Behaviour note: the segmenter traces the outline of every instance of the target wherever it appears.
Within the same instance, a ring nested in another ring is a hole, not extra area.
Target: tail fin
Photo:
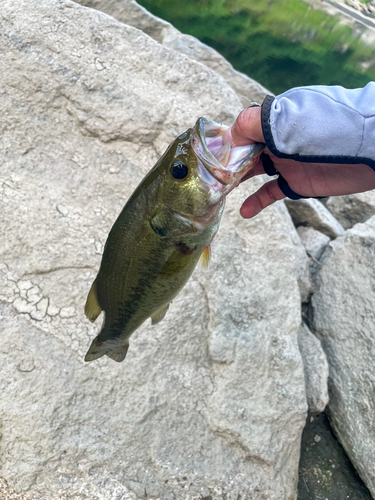
[[[106,354],[106,348],[103,348],[103,343],[99,342],[96,337],[92,343],[85,357],[85,361],[87,362],[92,361],[98,359],[104,355]]]
[[[122,362],[125,358],[128,351],[129,346],[129,342],[127,344],[111,350],[106,353],[107,356],[114,360],[118,362]]]
[[[97,337],[93,341],[85,357],[86,362],[92,361],[100,358],[105,355],[118,362],[122,362],[125,358],[129,347],[129,341],[125,344],[119,345],[114,345],[113,341],[108,341],[100,342]]]

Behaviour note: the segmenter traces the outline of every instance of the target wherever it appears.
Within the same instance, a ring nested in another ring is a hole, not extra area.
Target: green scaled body
[[[137,188],[127,203],[110,231],[104,250],[99,272],[90,289],[85,308],[85,315],[94,322],[103,310],[105,315],[101,331],[92,343],[84,360],[91,361],[106,355],[119,362],[124,359],[128,350],[130,336],[149,317],[154,325],[163,319],[171,302],[187,282],[202,254],[207,258],[209,246],[218,229],[224,206],[225,196],[229,190],[228,183],[224,182],[220,172],[221,165],[213,156],[206,166],[196,149],[201,147],[202,136],[197,131],[198,121],[196,127],[185,132],[172,143],[162,157]],[[215,131],[227,129],[214,123]],[[217,172],[212,166],[216,161],[219,166]]]

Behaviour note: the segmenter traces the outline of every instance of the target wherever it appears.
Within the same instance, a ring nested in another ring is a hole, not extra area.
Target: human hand
[[[289,159],[279,158],[274,155],[266,148],[265,152],[272,160],[276,169],[287,181],[291,189],[302,196],[311,197],[321,197],[352,194],[375,189],[375,172],[366,164],[342,164],[310,163],[300,162]],[[261,124],[261,107],[251,107],[242,111],[231,128],[225,133],[224,142],[230,142],[232,146],[237,146],[261,142],[265,142]],[[256,192],[246,199],[240,210],[242,217],[247,218],[253,217],[266,207],[286,197],[278,185],[277,178],[266,183]],[[241,181],[266,173],[261,159],[245,177]]]

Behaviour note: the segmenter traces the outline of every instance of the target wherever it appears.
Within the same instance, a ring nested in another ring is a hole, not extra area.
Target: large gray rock
[[[286,199],[285,202],[293,220],[296,225],[307,225],[323,233],[331,238],[335,238],[344,233],[344,229],[331,213],[319,200],[310,198],[308,199],[292,200]]]
[[[271,207],[250,222],[241,219],[238,212],[242,200],[261,184],[259,180],[250,181],[230,195],[222,226],[214,243],[210,274],[197,271],[171,307],[165,319],[156,328],[145,323],[133,336],[126,362],[118,364],[106,358],[86,365],[82,357],[101,325],[91,325],[83,313],[85,298],[98,268],[107,234],[127,198],[170,141],[203,115],[231,124],[242,106],[237,96],[220,75],[200,64],[159,44],[145,34],[106,15],[64,0],[3,0],[0,15],[0,81],[2,209],[0,215],[5,237],[0,240],[1,351],[0,412],[2,437],[0,441],[0,473],[17,492],[27,491],[39,500],[101,500],[154,498],[188,500],[204,498],[295,500],[300,440],[306,412],[303,366],[296,341],[301,311],[293,244],[285,227],[285,215],[278,206]]]
[[[330,365],[329,390],[330,396],[329,411],[335,431],[354,465],[371,492],[375,497],[375,397],[375,316],[374,312],[375,292],[375,216],[363,224],[357,224],[345,234],[329,244],[322,258],[323,265],[318,276],[317,284],[318,288],[312,299],[314,327],[321,340]]]
[[[329,400],[328,391],[328,374],[329,370],[327,358],[322,348],[320,340],[313,334],[305,323],[302,323],[299,331],[298,342],[304,365],[304,369],[307,401],[310,412],[323,412]]]
[[[326,235],[309,226],[297,226],[297,232],[306,251],[308,255],[309,255],[318,261],[324,250],[330,241],[330,238]]]
[[[375,190],[367,191],[367,192],[343,196],[331,197],[327,200],[326,206],[329,210],[342,225],[346,230],[359,222],[364,222],[375,214]]]
[[[284,224],[284,231],[288,234],[293,245],[293,253],[295,261],[295,266],[301,300],[302,304],[308,302],[310,297],[314,290],[310,272],[310,261],[300,237],[294,225],[290,215],[284,203],[278,203],[278,208],[284,217],[282,217]]]
[[[160,43],[176,51],[186,54],[191,58],[200,62],[206,65],[224,77],[228,84],[233,88],[240,98],[243,107],[248,107],[253,101],[261,103],[266,95],[273,94],[257,82],[241,72],[235,70],[229,62],[215,50],[200,41],[192,36],[182,33],[169,23],[155,16],[141,6],[134,0],[78,0],[79,4],[99,10],[100,10],[114,17],[121,22],[135,27],[143,31]]]

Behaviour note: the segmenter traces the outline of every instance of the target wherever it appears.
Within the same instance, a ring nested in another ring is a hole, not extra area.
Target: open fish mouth
[[[206,171],[206,176],[201,167],[199,170],[207,183],[211,176],[216,182],[218,190],[225,191],[226,194],[239,184],[241,180],[257,162],[261,153],[266,145],[262,143],[258,143],[251,145],[235,147],[231,147],[230,143],[223,144],[223,138],[226,131],[229,127],[202,117],[198,119],[194,128],[192,146],[198,160],[198,166],[200,162]]]

